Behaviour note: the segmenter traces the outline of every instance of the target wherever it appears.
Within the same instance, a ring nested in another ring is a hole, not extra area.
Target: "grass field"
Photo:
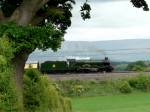
[[[74,98],[72,102],[73,104],[73,112],[150,112],[150,93],[133,93],[131,94],[123,95],[105,96],[92,97],[82,98]]]

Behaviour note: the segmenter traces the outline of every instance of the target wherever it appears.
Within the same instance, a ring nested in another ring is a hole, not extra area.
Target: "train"
[[[68,59],[65,61],[46,61],[40,64],[39,69],[42,73],[50,74],[53,73],[83,73],[100,72],[112,72],[114,69],[110,62],[111,61],[107,58],[109,57],[106,57],[102,60],[80,60],[72,59]]]

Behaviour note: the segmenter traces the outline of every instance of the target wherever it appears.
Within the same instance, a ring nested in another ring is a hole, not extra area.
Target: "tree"
[[[75,4],[75,0],[1,0],[0,3],[0,37],[7,37],[12,44],[14,49],[14,58],[11,60],[13,64],[16,71],[16,81],[18,86],[22,85],[23,73],[23,69],[26,61],[30,53],[34,51],[37,48],[44,50],[51,48],[52,50],[56,50],[60,47],[66,29],[71,25],[71,19],[72,15],[71,10],[73,8],[73,4]],[[90,18],[90,9],[91,11],[90,5],[89,5],[87,0],[86,1],[81,8],[81,15],[84,20],[88,18]],[[140,8],[142,7],[145,11],[149,10],[145,0],[131,0],[131,1],[135,7]]]
[[[144,61],[138,61],[128,64],[127,69],[127,70],[132,71],[143,71],[147,66]]]

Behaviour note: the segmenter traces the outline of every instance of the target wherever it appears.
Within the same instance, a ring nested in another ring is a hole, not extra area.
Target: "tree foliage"
[[[85,0],[87,1],[82,5],[84,6],[81,6],[81,11],[80,9],[81,13],[81,17],[84,19],[82,20],[89,19],[91,18],[90,14],[91,8],[89,4],[87,2],[89,1]]]
[[[0,37],[1,37],[5,36],[9,38],[11,42],[14,49],[15,49],[15,53],[19,53],[24,52],[26,51],[31,52],[36,48],[43,49],[41,50],[45,50],[49,48],[55,50],[60,47],[62,39],[63,39],[62,36],[63,35],[59,30],[52,28],[54,27],[50,24],[48,24],[42,27],[40,26],[23,26],[17,25],[14,23],[3,23],[5,24],[0,24]]]
[[[148,5],[145,0],[131,0],[131,1],[136,8],[143,8],[144,11],[149,11]]]
[[[29,23],[34,25],[38,25],[40,26],[45,24],[45,20],[46,18],[47,22],[50,22],[55,25],[56,29],[57,28],[64,33],[65,33],[65,30],[71,25],[71,21],[72,13],[71,14],[72,5],[76,3],[75,2],[74,0],[46,0],[48,1],[44,4],[41,4],[40,8],[38,8],[32,18]],[[1,8],[4,14],[4,16],[9,17],[11,17],[16,9],[19,7],[21,7],[22,4],[28,4],[32,5],[31,2],[29,2],[29,0],[26,2],[23,1],[25,0],[3,0],[1,3]],[[41,2],[42,0],[39,0],[39,4]],[[38,0],[34,1],[36,2]],[[29,3],[27,3],[28,1]]]
[[[144,61],[138,61],[128,64],[127,69],[127,70],[136,71],[143,71],[147,66]]]

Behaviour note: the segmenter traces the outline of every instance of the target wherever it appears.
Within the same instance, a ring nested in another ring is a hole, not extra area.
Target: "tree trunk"
[[[24,68],[26,60],[27,60],[30,53],[20,53],[20,54],[15,56],[12,60],[12,63],[14,67],[15,75],[14,74],[15,78],[16,86],[18,96],[19,106],[19,111],[22,112],[23,112],[24,108],[23,103],[23,92],[22,94],[23,86],[23,80]]]
[[[20,89],[21,91],[23,82],[23,77],[25,62],[27,61],[29,54],[30,53],[22,53],[24,54],[20,53],[20,55],[16,55],[14,59],[12,61],[14,67],[15,73],[15,77],[17,89]]]

